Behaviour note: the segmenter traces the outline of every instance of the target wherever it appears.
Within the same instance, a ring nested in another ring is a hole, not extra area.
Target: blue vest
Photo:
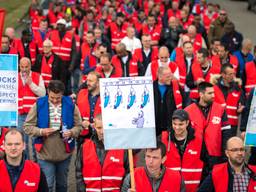
[[[44,129],[49,127],[49,107],[48,96],[40,97],[37,101],[37,127]],[[73,128],[74,120],[73,118],[74,114],[74,107],[75,107],[71,98],[67,96],[63,96],[62,99],[62,110],[61,114],[62,124],[66,124],[68,130]],[[72,140],[64,141],[64,142],[66,146],[66,152],[71,153],[75,146],[75,141],[73,138]],[[44,137],[36,137],[34,141],[34,143],[35,147],[38,152],[41,150],[43,143]]]

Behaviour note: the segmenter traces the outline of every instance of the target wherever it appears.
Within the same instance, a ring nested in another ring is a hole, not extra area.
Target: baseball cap
[[[182,121],[189,120],[189,116],[187,112],[185,110],[181,109],[176,109],[178,110],[175,110],[172,116],[172,119],[178,119]]]
[[[66,25],[66,20],[64,19],[59,19],[56,24],[61,24]]]

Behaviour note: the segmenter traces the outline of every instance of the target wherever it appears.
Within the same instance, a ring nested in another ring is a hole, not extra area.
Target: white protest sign
[[[128,149],[151,148],[156,147],[155,125],[154,104],[152,77],[127,77],[125,78],[101,78],[100,81],[101,105],[102,111],[102,116],[104,132],[104,144],[106,149]]]

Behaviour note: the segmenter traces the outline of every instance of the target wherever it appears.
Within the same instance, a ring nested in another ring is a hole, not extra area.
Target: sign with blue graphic
[[[127,77],[125,78],[100,78],[100,88],[102,108],[102,116],[104,132],[104,144],[106,149],[131,149],[152,148],[156,146],[155,126],[154,105],[152,77]]]
[[[256,89],[254,89],[253,96],[250,108],[250,112],[249,114],[247,126],[246,130],[245,139],[245,145],[248,146],[256,146]]]
[[[18,108],[18,56],[16,55],[4,54],[0,54],[0,126],[17,126]]]

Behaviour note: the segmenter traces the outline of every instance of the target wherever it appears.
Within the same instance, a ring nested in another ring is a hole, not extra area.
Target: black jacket
[[[158,82],[157,80],[153,82],[154,97],[155,111],[155,116],[156,134],[157,136],[161,134],[162,131],[167,130],[167,129],[171,124],[171,120],[173,112],[177,109],[176,106],[174,98],[173,89],[172,84],[166,86],[167,88],[163,98],[162,100],[161,95],[158,86]],[[181,94],[184,99],[182,90],[180,89]],[[184,107],[184,102],[183,105]]]

